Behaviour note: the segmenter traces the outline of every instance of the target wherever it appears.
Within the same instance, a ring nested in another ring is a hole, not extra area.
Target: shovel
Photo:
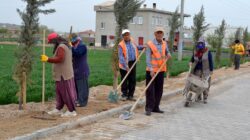
[[[145,51],[147,49],[144,48],[138,57],[129,70],[121,82],[115,90],[111,91],[110,92],[108,96],[108,101],[112,103],[114,103],[118,102],[119,96],[117,92],[118,90],[124,82],[134,67],[139,60],[142,55]]]
[[[160,67],[156,73],[147,85],[145,89],[141,93],[136,102],[135,102],[130,110],[131,111],[127,111],[120,115],[119,118],[124,119],[122,120],[127,120],[131,119],[134,113],[133,112],[140,100],[143,96],[146,91],[154,80],[161,70],[166,64],[167,60],[168,61],[168,57]]]

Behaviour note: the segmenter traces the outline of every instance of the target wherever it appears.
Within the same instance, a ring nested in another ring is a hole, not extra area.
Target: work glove
[[[48,56],[44,55],[40,55],[42,56],[40,58],[42,62],[47,62],[48,60]]]

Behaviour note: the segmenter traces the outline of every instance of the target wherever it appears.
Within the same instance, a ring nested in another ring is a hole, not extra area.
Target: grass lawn
[[[0,45],[0,88],[1,86],[0,95],[0,104],[17,103],[17,98],[16,94],[18,90],[18,87],[15,81],[13,80],[12,75],[15,64],[16,59],[14,56],[17,47],[12,45]],[[92,49],[88,51],[88,61],[90,68],[90,72],[89,83],[90,87],[100,85],[112,85],[113,78],[111,66],[111,50],[92,50]],[[37,102],[41,101],[42,75],[42,64],[39,59],[42,52],[42,47],[34,47],[34,53],[35,53],[33,69],[32,73],[30,76],[30,80],[28,84],[27,93],[27,101],[33,101]],[[190,56],[184,56],[183,61],[177,61],[176,54],[173,54],[173,64],[170,73],[171,76],[175,76],[183,72],[188,70],[188,63],[190,59]],[[46,100],[53,99],[55,94],[55,83],[52,79],[52,71],[51,64],[46,63]],[[137,71],[136,75],[137,81],[141,81],[145,79],[145,69],[146,65],[145,58],[144,54],[141,59],[137,65]],[[50,56],[52,55],[52,48],[46,48],[47,55]],[[227,65],[228,61],[227,59],[223,59],[223,65]]]

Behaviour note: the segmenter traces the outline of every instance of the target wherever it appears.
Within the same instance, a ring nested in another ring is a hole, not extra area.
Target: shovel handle
[[[129,70],[121,82],[118,86],[116,90],[117,92],[118,90],[124,82],[134,67],[139,60],[142,55],[145,51],[147,49],[144,48],[138,57]]]
[[[45,98],[45,63],[42,63],[43,67],[42,68],[42,103],[44,106]],[[45,30],[43,30],[43,48],[42,46],[43,50],[42,48],[43,51],[44,56],[45,54]]]
[[[154,80],[161,70],[166,64],[166,63],[168,60],[168,58],[166,58],[166,59],[162,65],[160,67],[156,73],[152,78],[149,83],[148,83],[146,87],[143,91],[143,93],[142,91],[139,97],[134,104],[130,110],[130,112],[134,112],[133,111],[136,107],[139,101],[142,97],[151,84]]]

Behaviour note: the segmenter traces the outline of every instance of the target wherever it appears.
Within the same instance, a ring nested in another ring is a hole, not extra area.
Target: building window
[[[135,16],[137,17],[133,17],[133,19],[129,22],[132,24],[143,24],[143,17]]]
[[[157,17],[153,16],[152,19],[152,25],[157,25],[155,26],[162,25],[163,25],[162,17]]]
[[[143,24],[143,17],[138,17],[138,24]]]
[[[105,29],[105,23],[103,22],[101,22],[101,29]]]
[[[133,17],[130,22],[132,24],[136,24],[137,22],[137,17]]]
[[[169,25],[169,19],[167,17],[165,25],[167,28]]]
[[[158,17],[157,20],[157,25],[163,25],[162,22],[162,17]]]

